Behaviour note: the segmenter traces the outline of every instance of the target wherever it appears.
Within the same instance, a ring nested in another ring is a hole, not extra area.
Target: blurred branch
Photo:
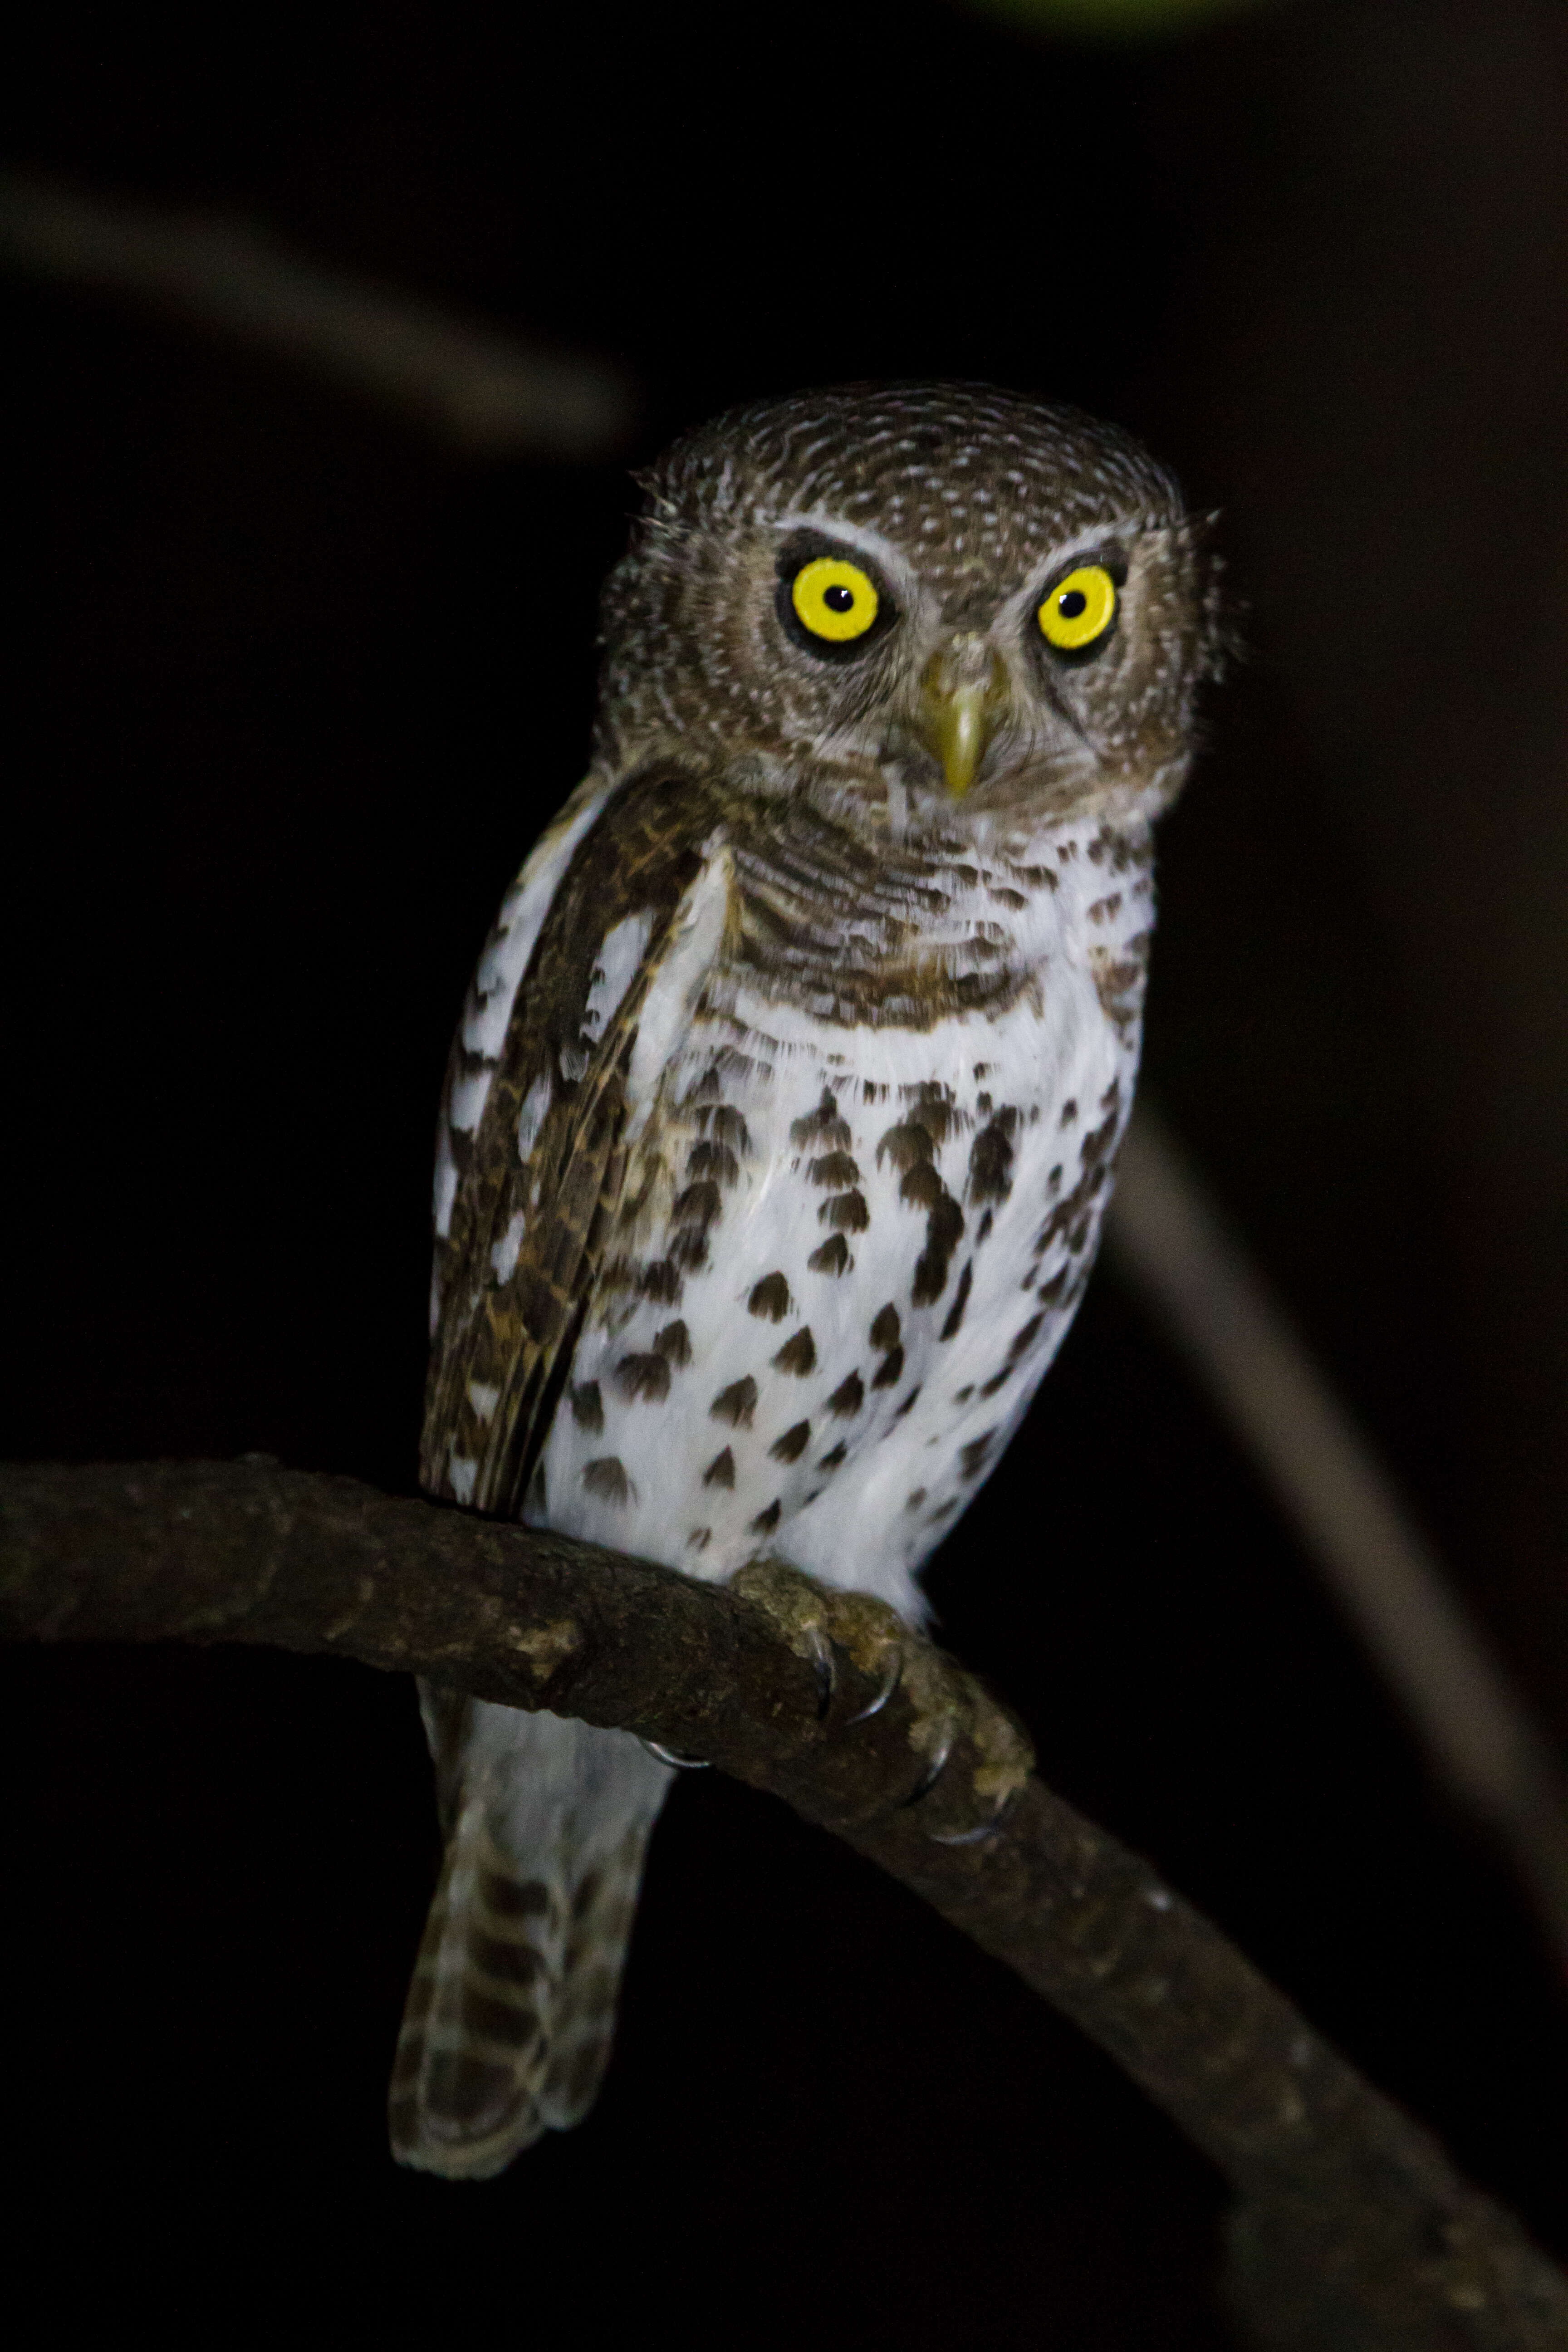
[[[1141,1106],[1123,1146],[1107,1231],[1109,1252],[1173,1336],[1294,1522],[1338,1601],[1402,1704],[1447,1787],[1503,1842],[1568,1974],[1568,1800],[1549,1749],[1405,1514],[1390,1481],[1157,1119]]]
[[[1262,0],[959,0],[968,12],[996,17],[1019,27],[1047,35],[1105,43],[1121,43],[1180,37],[1212,21],[1264,5]]]
[[[424,1675],[497,1701],[580,1717],[702,1755],[837,1833],[926,1899],[1088,2032],[1222,2168],[1238,2193],[1230,2293],[1254,2339],[1280,2352],[1529,2352],[1568,2344],[1568,2284],[1500,2208],[1459,2180],[1433,2140],[1363,2082],[1212,1925],[1033,1776],[1027,1739],[972,1677],[865,1596],[830,1592],[776,1565],[760,1563],[721,1588],[576,1541],[255,1460],[232,1465],[16,1465],[0,1470],[0,1632],[19,1639],[267,1643]]]
[[[196,213],[163,212],[80,193],[42,179],[0,174],[0,263],[34,276],[135,297],[169,314],[214,328],[417,420],[468,453],[575,460],[612,459],[625,450],[636,425],[636,400],[629,379],[605,362],[538,351],[404,294],[330,273],[243,224]]]

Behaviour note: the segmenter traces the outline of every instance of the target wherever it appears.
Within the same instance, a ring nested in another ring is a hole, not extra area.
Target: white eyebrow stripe
[[[770,519],[773,526],[782,531],[799,529],[812,529],[871,556],[888,572],[909,582],[915,578],[908,555],[872,530],[839,518],[830,509],[818,509],[807,511],[793,511]]]
[[[1078,558],[1098,552],[1110,539],[1126,541],[1149,536],[1166,526],[1152,526],[1147,520],[1111,520],[1079,533],[1052,551],[1048,558],[1035,570],[1026,584],[999,604],[995,625],[1024,615],[1042,596],[1046,584]]]
[[[1042,581],[1076,556],[1098,551],[1109,541],[1130,541],[1147,537],[1169,526],[1152,524],[1147,518],[1109,518],[1102,522],[1087,527],[1058,545],[1031,577]]]
[[[907,555],[869,527],[838,518],[831,509],[794,510],[768,519],[771,526],[781,530],[812,529],[870,556],[907,593],[919,594],[935,604],[933,593],[914,570]],[[1089,524],[1053,548],[1031,572],[1026,583],[1005,601],[997,615],[1022,611],[1054,574],[1080,555],[1099,550],[1109,540],[1129,541],[1171,528],[1144,517],[1111,516]]]

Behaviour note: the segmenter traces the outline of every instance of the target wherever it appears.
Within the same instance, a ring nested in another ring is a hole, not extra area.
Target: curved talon
[[[651,1738],[642,1738],[641,1743],[648,1753],[668,1766],[679,1769],[710,1769],[710,1760],[668,1748]]]
[[[895,1643],[889,1645],[891,1666],[881,1687],[870,1703],[857,1713],[847,1718],[846,1727],[869,1719],[881,1712],[894,1695],[901,1680],[903,1669],[903,1655],[901,1646]]]
[[[1024,1784],[1020,1782],[1005,1792],[990,1820],[974,1829],[949,1833],[928,1832],[929,1841],[953,1846],[974,1844],[989,1839],[997,1834],[1021,1792]]]
[[[897,1809],[901,1810],[913,1806],[928,1794],[946,1767],[957,1737],[958,1718],[954,1712],[946,1719],[942,1736],[919,1782],[906,1797],[900,1801]]]
[[[830,1710],[837,1685],[837,1675],[830,1642],[819,1625],[814,1624],[807,1628],[817,1686],[816,1717],[819,1723],[825,1720]]]

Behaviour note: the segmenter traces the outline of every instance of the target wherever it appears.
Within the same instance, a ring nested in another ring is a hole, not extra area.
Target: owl
[[[1068,1329],[1088,1277],[1134,1081],[1153,906],[1150,829],[1187,773],[1198,691],[1217,648],[1212,562],[1172,477],[1123,433],[1068,409],[979,385],[850,386],[742,407],[682,438],[649,473],[629,549],[605,588],[600,697],[589,773],[521,867],[483,952],[452,1052],[438,1124],[430,1367],[420,1476],[429,1494],[721,1580],[762,1555],[923,1618],[917,1573],[998,1460]],[[605,2068],[647,1842],[673,1772],[634,1736],[424,1690],[447,1851],[401,2032],[389,2105],[396,2157],[449,2178],[491,2176],[533,2139],[585,2114]]]

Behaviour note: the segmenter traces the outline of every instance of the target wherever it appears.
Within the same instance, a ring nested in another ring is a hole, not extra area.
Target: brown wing
[[[459,1178],[442,1266],[441,1300],[427,1383],[421,1467],[425,1487],[503,1517],[517,1517],[570,1369],[572,1354],[595,1286],[626,1177],[628,1070],[642,1007],[669,944],[676,910],[703,867],[720,811],[710,787],[667,770],[634,779],[616,793],[574,852],[549,908],[513,1005],[507,1036]],[[645,917],[647,933],[637,967],[599,1034],[589,1014],[602,945],[619,924]]]

